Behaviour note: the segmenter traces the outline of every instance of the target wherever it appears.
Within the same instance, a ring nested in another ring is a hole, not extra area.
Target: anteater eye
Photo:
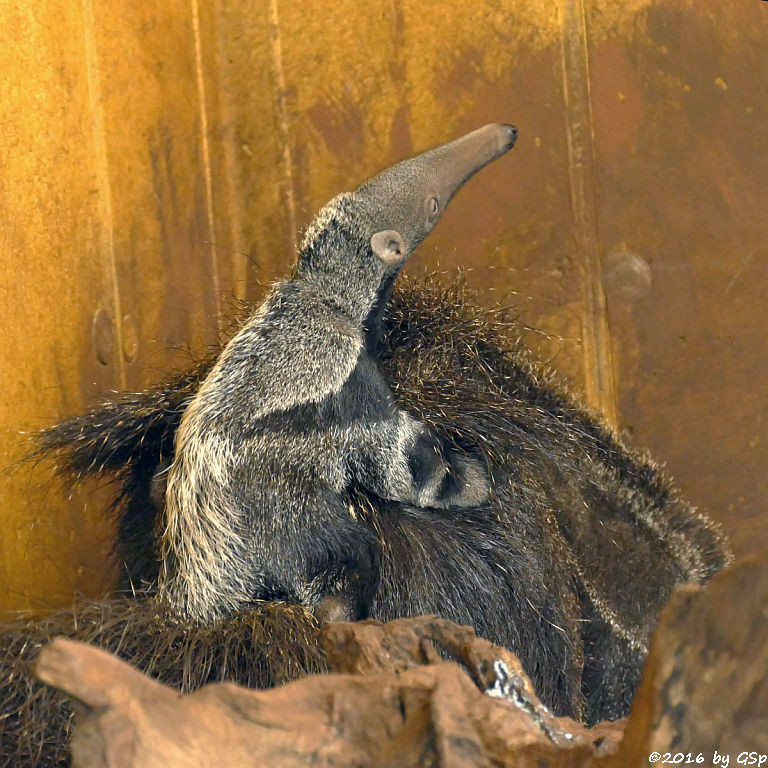
[[[439,211],[439,202],[436,197],[432,197],[427,200],[426,205],[426,210],[428,218],[430,222],[436,218]]]

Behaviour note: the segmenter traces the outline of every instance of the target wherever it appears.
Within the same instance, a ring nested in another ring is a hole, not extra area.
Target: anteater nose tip
[[[507,135],[507,150],[513,147],[517,139],[518,135],[518,130],[515,126],[506,124],[503,126],[506,131]]]

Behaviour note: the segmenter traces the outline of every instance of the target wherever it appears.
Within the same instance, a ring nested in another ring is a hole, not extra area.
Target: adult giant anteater
[[[59,470],[74,479],[104,475],[114,479],[119,523],[118,552],[126,582],[157,584],[182,616],[211,620],[270,594],[323,609],[325,597],[338,599],[343,612],[383,619],[429,613],[474,626],[481,635],[517,653],[543,701],[555,711],[592,722],[627,714],[658,612],[677,584],[706,581],[729,557],[718,528],[688,505],[647,457],[626,448],[612,431],[586,412],[522,346],[512,319],[477,307],[460,283],[445,287],[433,279],[392,287],[404,259],[427,233],[458,186],[479,167],[509,147],[513,133],[503,125],[488,127],[395,167],[328,205],[308,232],[293,278],[279,286],[221,353],[149,391],[120,396],[42,432],[37,455],[56,456]],[[231,370],[255,363],[247,355],[277,354],[284,344],[334,346],[322,333],[340,338],[344,353],[303,367],[300,381],[269,359],[252,380],[280,382],[279,390],[265,385],[255,406]],[[227,407],[226,431],[251,441],[240,464],[216,422]],[[210,437],[217,459],[213,464],[194,452],[195,442]],[[279,323],[283,312],[306,320],[302,333]],[[209,546],[211,529],[224,525],[223,552]],[[236,580],[216,581],[222,563],[241,569]],[[182,517],[195,506],[182,498],[193,479],[198,507],[193,518]],[[295,447],[270,456],[270,433]],[[307,464],[296,458],[303,442],[318,460]],[[286,532],[267,522],[291,518]],[[205,542],[190,556],[191,535]],[[311,528],[313,510],[321,508],[320,525]],[[290,495],[305,490],[309,505]],[[200,602],[194,592],[202,583],[205,595]]]

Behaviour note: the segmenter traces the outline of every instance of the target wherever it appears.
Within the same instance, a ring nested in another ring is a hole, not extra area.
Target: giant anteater
[[[390,414],[407,412],[435,450],[440,466],[427,465],[427,486],[451,471],[460,478],[452,492],[462,494],[462,478],[482,476],[460,468],[461,456],[472,462],[482,456],[492,492],[479,494],[471,506],[448,501],[438,509],[417,492],[394,493],[354,472],[336,491],[362,541],[374,551],[375,567],[356,571],[359,558],[353,557],[337,571],[342,596],[356,577],[368,582],[352,593],[356,615],[363,594],[366,614],[381,620],[430,613],[474,626],[479,634],[517,653],[541,697],[555,712],[594,722],[627,714],[657,616],[676,584],[707,581],[730,557],[718,528],[687,504],[647,456],[626,448],[614,433],[581,406],[523,347],[513,317],[479,308],[460,281],[445,287],[433,278],[396,287],[380,273],[376,304],[366,320],[366,352],[388,384],[380,393]],[[169,545],[164,476],[173,465],[178,429],[218,360],[218,351],[200,364],[145,392],[121,395],[42,432],[35,455],[56,457],[59,471],[77,481],[93,476],[109,477],[115,482],[118,519],[118,555],[126,584],[156,584],[177,554]],[[388,232],[380,246],[397,265],[427,231],[410,238],[376,216],[365,222],[361,248],[376,253],[373,232]],[[223,598],[221,613],[248,602]],[[280,408],[270,415],[272,429],[280,430]],[[278,591],[278,596],[301,599],[296,593]],[[310,231],[308,244],[316,243],[317,228]],[[407,221],[400,210],[392,221]]]

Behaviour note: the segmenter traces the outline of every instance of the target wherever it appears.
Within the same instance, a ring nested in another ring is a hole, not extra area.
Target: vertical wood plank
[[[577,258],[582,267],[583,317],[581,338],[584,351],[585,391],[587,402],[615,428],[617,424],[617,407],[606,304],[602,282],[601,245],[599,231],[597,200],[597,171],[595,162],[593,124],[584,0],[564,0],[560,5],[561,21],[563,82],[565,98],[564,111],[568,144],[568,166]]]
[[[120,0],[111,4],[94,4],[94,36],[99,65],[108,175],[113,212],[113,240],[124,315],[129,320],[137,346],[120,350],[126,359],[127,384],[131,387],[143,386],[157,378],[157,371],[184,357],[170,355],[170,350],[186,345],[199,350],[215,338],[221,297],[213,223],[207,136],[202,125],[205,112],[204,87],[192,0],[155,1],[138,3]]]

